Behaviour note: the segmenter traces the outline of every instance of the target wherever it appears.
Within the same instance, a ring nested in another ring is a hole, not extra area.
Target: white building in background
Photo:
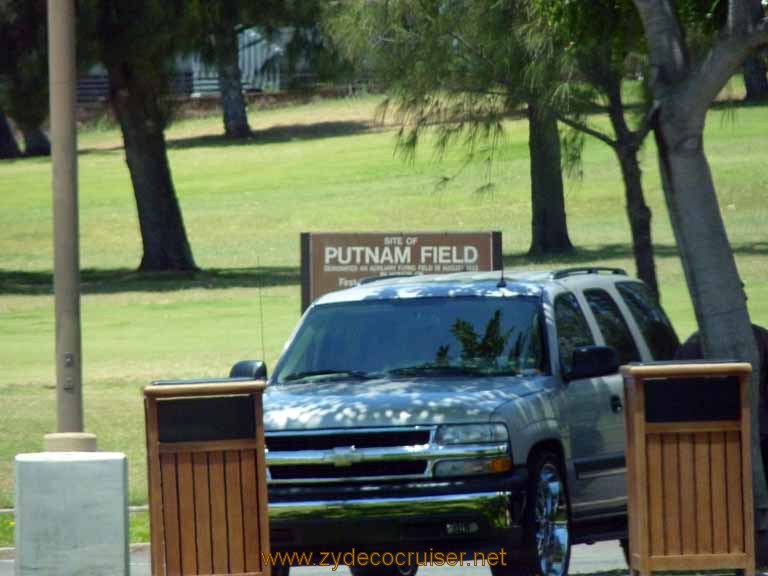
[[[281,64],[285,51],[285,47],[290,40],[293,31],[287,29],[279,31],[269,39],[260,34],[258,29],[253,28],[242,31],[238,36],[239,50],[239,64],[243,89],[247,92],[273,92],[281,89]],[[219,94],[218,73],[215,66],[205,64],[197,54],[181,60],[178,67],[182,73],[191,74],[191,97]]]
[[[239,49],[239,62],[244,92],[274,92],[285,88],[284,73],[286,47],[293,34],[293,29],[281,29],[269,38],[261,34],[257,28],[243,30],[238,36]],[[171,86],[171,91],[179,96],[199,97],[219,94],[218,75],[216,67],[204,63],[199,55],[191,55],[178,60],[174,79]],[[108,99],[109,91],[107,74],[103,66],[97,65],[78,81],[78,103],[84,103]]]

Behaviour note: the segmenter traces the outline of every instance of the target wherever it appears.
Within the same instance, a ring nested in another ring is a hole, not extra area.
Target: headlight
[[[446,425],[442,425],[438,428],[435,439],[436,443],[441,445],[474,444],[493,443],[508,442],[509,437],[506,425],[499,423],[493,424]]]
[[[502,473],[509,471],[512,467],[512,459],[508,456],[493,458],[461,459],[453,460],[446,460],[437,462],[434,467],[434,477],[451,477],[477,475]]]

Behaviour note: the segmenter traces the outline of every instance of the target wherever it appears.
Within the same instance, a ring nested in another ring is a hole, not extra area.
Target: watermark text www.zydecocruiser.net
[[[441,567],[446,566],[454,567],[473,566],[507,566],[507,556],[506,551],[502,549],[497,552],[442,552],[431,549],[427,551],[392,552],[384,551],[362,552],[354,548],[345,552],[284,552],[262,553],[262,561],[267,565],[313,566],[311,565],[331,567],[334,572],[341,566],[433,566]]]

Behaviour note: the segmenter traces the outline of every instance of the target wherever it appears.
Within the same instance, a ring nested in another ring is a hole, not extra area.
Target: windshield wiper
[[[387,373],[391,375],[418,375],[422,374],[437,375],[486,375],[487,373],[477,369],[469,367],[450,365],[433,365],[427,364],[425,365],[419,365],[400,367],[388,370]]]
[[[368,379],[374,378],[377,375],[368,372],[355,370],[343,370],[328,369],[324,370],[304,371],[290,374],[282,378],[282,381],[286,382],[291,381],[291,382],[314,377],[339,378]]]
[[[450,365],[444,365],[427,364],[423,365],[418,365],[394,368],[387,371],[387,374],[397,376],[439,375],[466,375],[487,377],[500,376],[514,376],[519,373],[515,370],[510,368],[493,370],[492,368],[485,369],[478,367]]]

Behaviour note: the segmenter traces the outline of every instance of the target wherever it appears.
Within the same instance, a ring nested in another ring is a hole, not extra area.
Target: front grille
[[[279,435],[273,436],[267,435],[266,442],[268,450],[276,452],[308,450],[328,450],[338,447],[373,448],[423,445],[429,443],[430,437],[430,430],[393,431],[391,432],[381,431],[366,433],[362,432],[344,432],[316,435]]]
[[[368,462],[356,463],[349,466],[340,467],[329,465],[318,464],[274,466],[270,468],[272,480],[305,479],[309,478],[324,479],[338,478],[342,479],[357,478],[369,478],[399,476],[422,475],[426,472],[427,462],[422,460],[420,461],[380,462]]]
[[[269,475],[271,483],[332,482],[347,482],[373,479],[392,480],[421,478],[427,476],[429,467],[427,459],[414,458],[411,454],[414,450],[425,450],[430,444],[433,427],[398,427],[386,429],[379,428],[346,430],[321,430],[310,433],[302,432],[279,432],[266,434],[266,444],[268,451]],[[394,456],[387,450],[396,451],[403,457]]]

